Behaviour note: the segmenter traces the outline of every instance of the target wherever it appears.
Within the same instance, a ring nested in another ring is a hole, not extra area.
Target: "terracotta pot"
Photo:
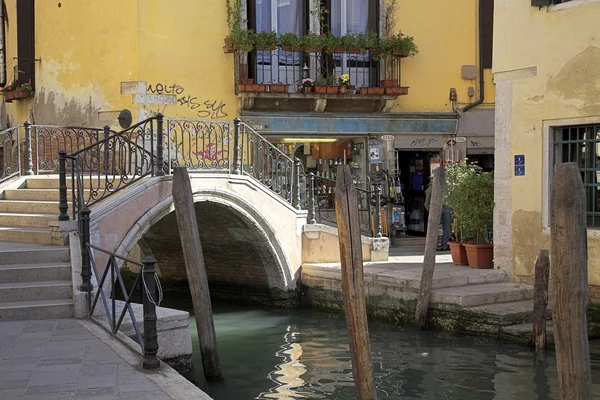
[[[469,266],[473,268],[484,269],[493,269],[493,244],[484,244],[464,243],[465,248]]]
[[[345,53],[345,50],[342,48],[331,48],[333,49],[328,49],[327,48],[328,52],[333,53]]]
[[[233,52],[233,48],[230,37],[225,37],[224,40],[224,48],[223,46],[224,53],[231,53]]]
[[[17,100],[24,99],[30,97],[31,93],[31,92],[23,90],[16,90],[18,91],[6,92],[4,93],[4,97],[6,102],[12,102],[13,100]]]
[[[277,93],[287,93],[288,91],[289,85],[287,84],[270,84],[269,87],[270,88],[270,92]]]
[[[458,265],[468,265],[466,250],[463,243],[457,242],[447,242],[450,248],[453,264]]]
[[[250,85],[254,83],[254,79],[249,79],[245,78],[247,79],[240,79],[240,84],[250,84]]]
[[[339,86],[335,85],[327,85],[326,88],[326,93],[331,94],[337,94],[339,91]]]
[[[386,80],[381,80],[380,83],[380,87],[387,88],[393,88],[398,86],[397,84],[397,80],[393,79],[390,79]]]
[[[408,57],[409,55],[408,53],[402,52],[402,51],[398,49],[394,49],[392,53],[395,56],[399,56],[403,58]]]
[[[292,51],[292,46],[290,45],[283,45],[282,44],[281,49],[284,51],[288,52]]]
[[[363,95],[383,95],[384,93],[385,88],[381,87],[364,87],[360,88],[360,94]]]
[[[386,87],[385,90],[385,94],[396,95],[407,95],[409,87]]]
[[[327,93],[327,86],[314,85],[314,92],[317,93]]]
[[[347,91],[347,87],[343,85],[339,87],[339,93],[341,94],[345,94]]]

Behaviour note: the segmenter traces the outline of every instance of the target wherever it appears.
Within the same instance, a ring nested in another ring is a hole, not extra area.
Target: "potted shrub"
[[[253,49],[253,44],[255,33],[253,30],[239,29],[235,28],[231,33],[230,38],[231,43],[234,50],[240,53],[247,53]]]
[[[342,53],[345,51],[342,43],[342,39],[331,34],[325,34],[321,36],[321,41],[323,49],[329,53]]]
[[[401,32],[390,36],[382,41],[382,52],[385,54],[403,57],[412,57],[419,53],[418,48],[414,42],[414,38],[412,37],[406,36]]]
[[[279,45],[283,51],[300,51],[299,42],[299,38],[295,33],[290,32],[279,35]]]
[[[314,90],[315,83],[313,79],[309,78],[303,78],[298,88],[298,92],[303,92],[307,93],[309,92],[313,92]]]
[[[224,44],[225,44],[223,48],[225,53],[230,53],[235,50],[232,41],[231,37],[236,29],[241,29],[241,0],[226,0],[227,23],[228,27],[228,35],[225,36],[224,40]]]
[[[321,52],[323,47],[322,43],[321,36],[317,34],[312,32],[308,32],[307,34],[303,36],[300,42],[300,48],[304,51],[308,53],[315,52]]]
[[[14,100],[18,100],[27,98],[32,96],[33,89],[30,83],[18,84],[15,80],[10,85],[5,87],[2,91],[3,97],[4,95],[5,102],[11,102]]]
[[[334,82],[333,77],[328,77],[327,79],[323,78],[318,79],[315,84],[314,91],[317,93],[325,93],[329,94],[338,93],[339,91],[338,85],[335,85]]]
[[[258,32],[254,35],[254,45],[257,50],[270,51],[276,49],[278,45],[278,41],[277,32],[273,31],[268,32],[265,30]]]
[[[269,91],[273,93],[287,93],[289,88],[289,84],[280,82],[275,82],[277,83],[271,83],[269,86]]]

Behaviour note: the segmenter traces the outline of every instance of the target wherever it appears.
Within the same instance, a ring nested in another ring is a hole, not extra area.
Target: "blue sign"
[[[515,155],[514,158],[514,175],[517,176],[524,176],[525,174],[525,156],[523,155]]]

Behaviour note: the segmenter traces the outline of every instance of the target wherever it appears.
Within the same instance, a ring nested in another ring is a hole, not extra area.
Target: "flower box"
[[[256,84],[252,83],[254,84],[239,84],[238,87],[238,91],[241,92],[266,92],[267,90],[267,86],[269,85],[263,84]]]
[[[270,84],[269,87],[270,92],[277,93],[287,93],[289,90],[289,84]]]
[[[380,82],[380,86],[384,88],[388,88],[397,87],[398,83],[399,82],[395,79],[390,79],[386,80],[381,80]]]
[[[401,58],[405,58],[410,56],[410,54],[405,52],[403,52],[399,49],[393,49],[392,54],[392,55],[396,56],[400,56]]]
[[[361,88],[360,89],[360,94],[363,95],[383,95],[384,93],[384,89],[386,88],[380,87],[363,87]]]
[[[385,94],[396,95],[407,95],[409,87],[385,87]]]
[[[14,100],[19,100],[27,98],[31,96],[32,92],[31,91],[23,90],[14,90],[16,91],[4,92],[3,94],[6,102],[11,102]]]
[[[318,93],[334,94],[339,92],[339,86],[335,85],[316,85],[315,88],[315,92]]]

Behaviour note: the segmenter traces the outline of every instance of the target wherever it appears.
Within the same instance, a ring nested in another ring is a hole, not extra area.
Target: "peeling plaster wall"
[[[508,216],[503,223],[495,225],[495,238],[509,234],[512,255],[512,270],[517,277],[531,277],[538,251],[551,245],[547,220],[551,162],[551,132],[554,127],[587,123],[600,123],[600,38],[597,27],[600,3],[575,3],[539,9],[519,0],[496,1],[494,60],[494,76],[497,83],[508,86],[511,90],[499,90],[497,94],[498,111],[509,113],[508,117],[496,120],[496,143],[508,143],[506,151],[496,151],[496,165],[508,170],[498,182],[496,188],[505,188],[510,194],[510,201],[503,201],[504,192],[497,191],[497,220],[503,214]],[[589,229],[588,240],[589,262],[589,285],[600,286],[600,233]],[[525,176],[514,176],[513,161],[516,154],[525,154]]]

